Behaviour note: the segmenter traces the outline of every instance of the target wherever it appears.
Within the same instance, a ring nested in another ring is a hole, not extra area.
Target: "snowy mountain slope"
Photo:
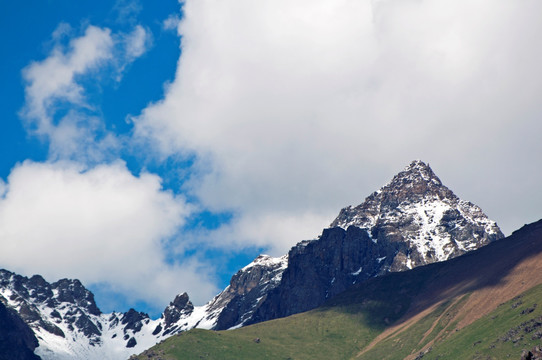
[[[378,191],[370,195],[361,205],[343,208],[338,217],[331,223],[331,227],[340,227],[346,230],[350,225],[367,229],[374,242],[381,241],[405,242],[409,249],[408,254],[400,254],[395,267],[403,270],[430,263],[449,259],[504,237],[496,223],[488,218],[477,205],[460,199],[450,190],[444,186],[429,166],[421,161],[414,161]]]
[[[77,280],[63,279],[51,284],[38,275],[29,278],[15,274],[6,270],[0,270],[0,301],[17,312],[22,319],[30,326],[39,342],[39,346],[34,352],[44,360],[110,360],[125,359],[134,354],[139,353],[171,335],[197,327],[207,329],[215,328],[223,312],[230,302],[249,295],[258,300],[257,295],[276,285],[280,280],[280,276],[287,263],[285,257],[275,259],[263,254],[235,275],[227,288],[204,306],[193,306],[186,293],[180,294],[167,306],[159,319],[150,319],[148,315],[131,309],[125,313],[102,313],[96,305],[93,294]]]
[[[95,304],[93,294],[89,291],[77,280],[63,279],[51,284],[38,275],[28,278],[0,269],[0,299],[9,307],[16,310],[21,317],[30,327],[38,339],[39,345],[35,353],[45,360],[50,359],[117,359],[127,357],[141,349],[152,346],[157,340],[149,335],[154,322],[145,315],[131,310],[124,314],[119,313],[103,314]]]
[[[255,310],[266,298],[268,293],[279,285],[282,279],[282,275],[288,264],[288,256],[286,255],[278,258],[274,258],[267,255],[260,255],[251,263],[236,273],[232,278],[228,287],[216,297],[212,306],[218,306],[220,310],[216,319],[216,323],[213,328],[219,330],[241,327],[251,318]]]

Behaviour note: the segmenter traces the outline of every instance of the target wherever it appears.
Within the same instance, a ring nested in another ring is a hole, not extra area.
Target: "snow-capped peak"
[[[374,241],[406,242],[411,250],[404,254],[403,269],[410,268],[415,266],[451,258],[484,245],[503,236],[496,223],[488,218],[478,206],[458,198],[452,191],[445,187],[429,166],[420,160],[415,160],[378,191],[370,195],[361,205],[343,208],[338,217],[331,223],[331,227],[340,227],[346,229],[351,226],[367,229]]]
[[[262,254],[257,257],[250,263],[241,269],[241,271],[246,271],[255,266],[276,267],[280,267],[284,268],[287,266],[287,262],[288,256],[286,255],[279,257],[272,257],[268,255]]]

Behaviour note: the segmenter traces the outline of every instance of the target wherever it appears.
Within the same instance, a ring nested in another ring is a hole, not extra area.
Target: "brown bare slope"
[[[493,311],[501,304],[542,283],[542,220],[525,226],[504,240],[498,241],[476,251],[446,262],[427,266],[400,275],[417,278],[423,283],[418,294],[412,299],[410,307],[406,314],[383,332],[358,354],[358,358],[372,358],[374,348],[379,346],[402,343],[405,332],[415,333],[414,328],[419,326],[423,319],[427,319],[431,313],[435,315],[427,330],[406,358],[414,359],[416,355],[432,346],[436,341],[440,341]],[[446,321],[442,322],[445,315]]]

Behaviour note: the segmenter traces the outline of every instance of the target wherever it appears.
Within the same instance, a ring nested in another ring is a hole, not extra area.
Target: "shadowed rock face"
[[[2,301],[0,301],[0,360],[38,360],[41,358],[34,354],[34,350],[38,345],[38,341],[32,331],[24,321],[18,316],[16,312],[4,305]]]
[[[131,307],[128,312],[124,313],[121,319],[121,322],[124,326],[123,330],[126,335],[130,329],[135,332],[139,332],[143,326],[145,321],[147,321],[149,318],[148,314],[136,311]]]
[[[176,296],[176,297],[163,312],[165,334],[171,333],[177,330],[176,323],[182,318],[188,317],[192,313],[194,309],[193,304],[189,301],[189,297],[186,292]]]

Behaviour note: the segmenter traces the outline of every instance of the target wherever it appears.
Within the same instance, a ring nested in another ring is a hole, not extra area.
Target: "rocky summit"
[[[504,236],[495,222],[489,219],[478,206],[460,199],[440,181],[429,166],[418,160],[412,162],[406,169],[398,174],[387,184],[372,194],[360,205],[347,207],[341,210],[339,216],[331,223],[331,227],[340,227],[346,230],[350,226],[366,229],[370,238],[376,243],[380,242],[401,244],[390,265],[392,271],[399,271],[434,262],[447,260],[485,245]]]

